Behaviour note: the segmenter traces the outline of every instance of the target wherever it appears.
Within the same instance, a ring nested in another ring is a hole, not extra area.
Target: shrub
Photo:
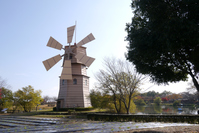
[[[167,102],[169,99],[166,97],[164,97],[160,99],[164,102]]]
[[[156,97],[154,100],[154,102],[156,105],[160,105],[161,103],[161,98],[160,97]]]
[[[60,108],[59,111],[63,111],[74,110],[75,109],[75,111],[90,111],[94,109],[93,107],[88,107],[86,108],[80,107],[77,108]],[[55,106],[53,109],[53,111],[57,111]]]
[[[146,105],[145,101],[143,99],[139,99],[135,101],[136,105]]]
[[[117,112],[114,104],[113,103],[109,103],[109,106],[106,108],[110,110],[108,111],[111,113],[121,113],[122,114],[127,113],[127,111],[123,102],[121,102],[121,108],[119,106],[119,102],[117,99],[116,104],[118,107],[117,106],[118,110],[120,108],[120,110],[121,111]],[[135,113],[136,109],[136,106],[134,102],[133,101],[132,99],[130,102],[130,106],[129,113]]]
[[[173,106],[177,106],[180,105],[180,101],[176,100],[175,102],[174,100]]]

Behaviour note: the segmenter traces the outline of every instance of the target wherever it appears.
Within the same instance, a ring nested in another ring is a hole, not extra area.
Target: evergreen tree
[[[128,34],[126,40],[129,42],[128,51],[126,58],[135,65],[138,72],[149,75],[152,81],[161,84],[167,84],[170,82],[184,81],[190,76],[198,92],[199,90],[199,85],[197,81],[199,73],[199,60],[198,62],[199,54],[199,4],[198,0],[132,0],[132,7],[134,15],[132,19],[132,23],[127,24],[126,30]]]

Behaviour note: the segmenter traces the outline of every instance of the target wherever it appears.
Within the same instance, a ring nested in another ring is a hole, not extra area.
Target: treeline
[[[16,90],[18,91],[13,92],[9,89],[7,89],[11,87],[5,82],[7,81],[3,80],[0,76],[0,110],[5,109],[3,108],[8,108],[8,109],[13,111],[14,113],[17,110],[23,110],[25,112],[29,112],[34,108],[38,106],[43,100],[43,98],[41,96],[41,90],[33,90],[35,89],[31,86],[24,87],[21,89]]]
[[[17,92],[12,92],[12,91],[3,87],[1,89],[0,109],[8,108],[8,109],[13,111],[13,113],[17,110],[23,110],[25,112],[29,112],[34,108],[40,104],[41,104],[42,100],[43,100],[41,96],[41,90],[34,90],[34,88],[33,87],[29,85],[29,86],[23,88],[16,91]]]
[[[178,93],[178,94],[170,92],[165,90],[161,93],[153,91],[149,91],[145,93],[141,93],[137,98],[139,99],[143,99],[146,103],[153,103],[156,98],[159,97],[161,100],[161,102],[166,103],[174,103],[176,101],[180,102],[178,103],[187,104],[192,104],[196,103],[197,105],[199,98],[199,94],[196,90],[196,92],[191,92],[193,93],[187,92],[189,91]]]
[[[151,104],[160,105],[165,103],[169,103],[175,106],[177,106],[181,104],[199,104],[199,93],[197,92],[194,93],[184,92],[177,94],[166,90],[161,93],[153,91],[149,91],[144,93],[135,92],[131,100],[131,106],[130,113],[134,113],[136,109],[136,106]],[[114,105],[114,99],[113,95],[105,93],[106,92],[101,91],[98,89],[92,89],[90,93],[91,103],[94,108],[108,109],[110,111],[114,113],[117,113],[115,110]],[[119,113],[126,113],[125,111],[124,104],[122,104],[121,107],[122,107],[120,112]],[[118,103],[119,101],[117,100],[116,102]],[[119,94],[118,95],[119,97]]]
[[[56,96],[52,96],[52,97],[45,95],[47,96],[43,96],[43,101],[41,103],[43,106],[44,104],[52,107],[56,106],[57,101],[57,97]]]

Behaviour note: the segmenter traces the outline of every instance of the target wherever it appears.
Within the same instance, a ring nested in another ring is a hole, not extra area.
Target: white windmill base
[[[60,88],[57,103],[57,108],[66,108],[83,107],[91,107],[91,104],[89,94],[89,77],[84,75],[77,75],[73,74],[73,80],[64,80],[60,79]]]

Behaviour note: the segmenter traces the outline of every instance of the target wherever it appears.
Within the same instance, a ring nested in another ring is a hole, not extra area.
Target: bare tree
[[[133,98],[133,94],[135,94],[135,92],[139,91],[140,88],[139,88],[145,78],[146,77],[144,77],[136,71],[132,64],[127,61],[122,60],[120,59],[116,59],[112,57],[113,58],[105,58],[103,62],[104,67],[103,71],[101,68],[99,71],[95,76],[98,82],[99,88],[100,88],[104,91],[112,95],[113,97],[113,102],[115,106],[115,108],[118,114],[120,111],[122,102],[125,105],[126,113],[129,114],[129,110],[131,105],[131,101]],[[119,100],[119,105],[117,104],[116,100]]]
[[[51,98],[49,96],[45,96],[43,97],[44,103],[48,103],[49,102]]]
[[[197,90],[193,82],[189,81],[191,82],[188,82],[188,86],[190,87],[186,88],[187,91],[191,93],[196,93],[197,91]],[[199,80],[197,81],[198,83],[199,81]]]
[[[54,97],[51,97],[52,102],[56,102],[58,98],[56,96],[52,96]]]
[[[0,77],[0,88],[4,87],[5,88],[9,88],[11,87],[7,84],[6,80]]]
[[[95,76],[98,81],[98,88],[103,90],[106,93],[108,93],[113,96],[113,102],[115,106],[116,112],[119,113],[120,113],[121,107],[121,99],[118,94],[119,94],[119,89],[117,85],[113,85],[111,75],[103,70],[99,70],[99,71]],[[118,106],[116,101],[117,101],[118,98],[119,100],[119,106]]]

